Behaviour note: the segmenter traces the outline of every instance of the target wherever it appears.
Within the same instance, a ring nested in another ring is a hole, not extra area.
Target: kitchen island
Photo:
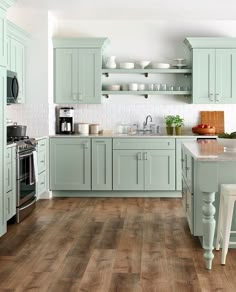
[[[236,152],[228,152],[224,151],[224,148],[215,141],[201,141],[199,142],[187,142],[183,144],[182,151],[182,176],[183,194],[185,205],[185,209],[191,233],[196,236],[202,237],[202,245],[204,249],[204,257],[206,261],[206,268],[211,270],[214,257],[213,250],[214,237],[216,224],[215,215],[217,220],[220,193],[219,193],[221,184],[232,184],[236,183]],[[234,212],[232,227],[233,229],[236,225],[236,217]]]

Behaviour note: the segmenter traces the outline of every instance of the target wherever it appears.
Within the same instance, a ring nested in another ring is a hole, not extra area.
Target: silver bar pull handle
[[[214,101],[213,93],[210,93],[209,96],[210,101]]]
[[[142,152],[138,152],[137,154],[137,158],[138,160],[142,160],[141,153]]]
[[[220,93],[216,93],[216,101],[220,101],[219,94]]]

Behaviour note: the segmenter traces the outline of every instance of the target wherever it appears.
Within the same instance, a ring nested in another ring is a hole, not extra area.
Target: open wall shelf
[[[148,98],[149,95],[179,95],[188,96],[192,94],[192,92],[190,91],[102,91],[102,95],[106,97],[107,98],[109,98],[110,95],[142,95],[146,98]]]
[[[192,69],[180,69],[172,68],[170,69],[102,69],[102,74],[103,74],[108,77],[109,77],[109,74],[144,74],[147,78],[149,74],[190,74],[192,73]]]

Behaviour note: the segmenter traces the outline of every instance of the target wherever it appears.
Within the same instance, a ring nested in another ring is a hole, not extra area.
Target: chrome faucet
[[[152,118],[151,115],[148,115],[143,123],[143,130],[146,131],[147,129],[148,121],[149,119],[151,123],[152,122]]]

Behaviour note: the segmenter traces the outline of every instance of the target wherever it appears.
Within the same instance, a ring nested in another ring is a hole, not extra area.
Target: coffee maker
[[[74,133],[74,108],[72,107],[61,107],[63,108],[59,108],[59,133],[62,134],[69,134]]]

